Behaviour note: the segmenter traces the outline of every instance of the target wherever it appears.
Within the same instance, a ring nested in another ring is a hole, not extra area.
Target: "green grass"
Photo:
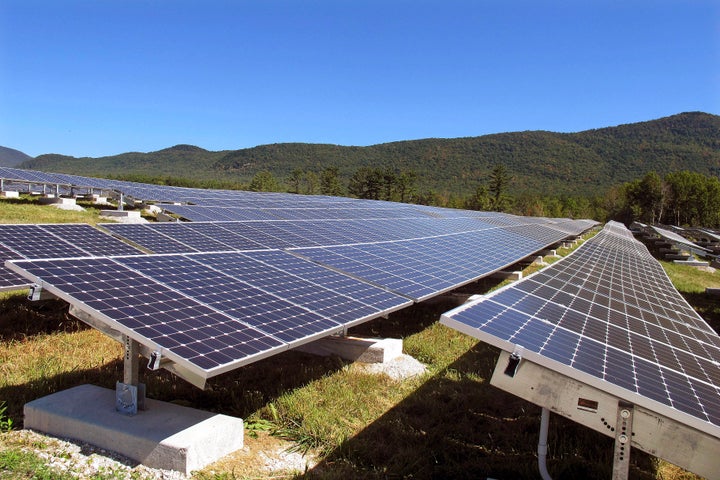
[[[667,273],[675,287],[688,302],[706,321],[715,331],[720,331],[720,302],[717,297],[712,296],[705,293],[705,287],[720,288],[720,273],[716,272],[708,271],[671,262],[661,261],[661,264]]]
[[[15,449],[0,450],[0,478],[9,480],[11,479],[24,480],[28,479],[37,480],[69,480],[77,478],[69,473],[63,472],[49,467],[45,464],[45,460],[34,453],[14,448]]]

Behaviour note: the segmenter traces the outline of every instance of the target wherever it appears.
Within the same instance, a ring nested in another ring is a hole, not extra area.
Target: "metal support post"
[[[634,409],[633,404],[621,401],[618,404],[615,433],[615,437],[613,467],[613,480],[627,480],[629,475],[630,449],[632,437],[632,429]]]
[[[116,382],[116,410],[123,414],[134,415],[140,410],[144,409],[145,399],[145,385],[139,382],[139,363],[140,347],[139,343],[126,335],[123,335],[124,351],[124,375],[123,382]]]
[[[119,211],[123,211],[124,209],[124,204],[123,206],[124,200],[124,196],[122,192],[120,192],[118,205],[118,209]]]

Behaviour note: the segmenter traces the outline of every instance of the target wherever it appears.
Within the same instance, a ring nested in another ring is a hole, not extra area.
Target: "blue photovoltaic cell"
[[[720,430],[720,338],[688,304],[674,288],[660,265],[650,254],[622,225],[610,222],[605,229],[571,255],[524,280],[471,304],[460,307],[443,315],[441,322],[510,351],[518,344],[526,351],[575,369],[582,378],[601,388],[611,388],[626,400],[641,404],[645,398],[665,404],[670,415],[686,414],[706,423],[706,430],[717,434]]]

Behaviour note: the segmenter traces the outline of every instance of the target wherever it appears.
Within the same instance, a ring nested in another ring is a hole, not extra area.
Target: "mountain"
[[[610,186],[633,180],[653,170],[662,176],[671,171],[689,170],[705,174],[720,174],[720,116],[699,112],[689,112],[649,121],[571,133],[557,133],[545,131],[527,131],[448,139],[434,138],[395,142],[363,147],[299,143],[282,143],[230,151],[209,151],[190,145],[180,145],[149,153],[131,153],[99,158],[79,158],[49,154],[25,161],[19,167],[92,176],[175,178],[191,178],[196,181],[233,181],[247,184],[258,171],[268,170],[281,181],[297,169],[319,173],[326,166],[338,166],[341,177],[346,180],[361,166],[384,167],[417,172],[419,189],[465,195],[487,181],[489,173],[496,164],[503,164],[513,179],[511,193],[529,192],[544,194],[601,194]]]
[[[32,157],[20,151],[11,148],[5,147],[0,146],[0,167],[15,167],[25,161],[33,160]]]

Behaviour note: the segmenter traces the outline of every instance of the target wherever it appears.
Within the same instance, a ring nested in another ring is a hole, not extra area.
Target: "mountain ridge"
[[[20,164],[24,161],[34,159],[30,156],[21,151],[12,148],[0,146],[0,167],[14,167]]]
[[[600,194],[612,185],[633,180],[652,170],[664,175],[672,171],[689,170],[705,174],[720,174],[720,116],[701,112],[686,112],[658,119],[569,133],[561,133],[539,130],[497,133],[473,137],[433,138],[397,141],[362,147],[307,143],[276,143],[235,150],[211,151],[192,145],[182,144],[149,153],[134,152],[95,158],[45,154],[22,162],[19,167],[94,176],[123,177],[130,173],[137,176],[187,178],[187,172],[193,172],[194,180],[224,180],[246,184],[260,171],[268,171],[282,181],[297,169],[318,173],[328,166],[337,167],[342,179],[346,180],[358,169],[364,166],[390,168],[397,171],[411,170],[418,174],[418,188],[462,195],[468,194],[485,181],[495,164],[503,164],[513,178],[512,193],[532,192],[539,194]]]

